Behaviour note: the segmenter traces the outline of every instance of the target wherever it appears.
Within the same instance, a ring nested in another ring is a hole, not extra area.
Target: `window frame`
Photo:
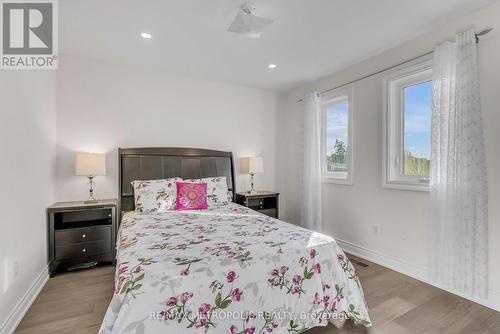
[[[353,129],[352,123],[353,117],[353,88],[344,88],[342,89],[338,89],[327,94],[321,96],[321,174],[322,182],[327,183],[346,185],[352,185],[353,175]],[[327,115],[326,111],[329,106],[341,103],[342,101],[346,101],[348,105],[347,114],[347,142],[347,155],[346,159],[347,165],[347,172],[327,172],[326,167],[326,143]]]
[[[384,77],[384,108],[383,151],[382,186],[386,188],[401,189],[419,191],[429,191],[429,179],[418,176],[413,176],[404,174],[404,131],[405,127],[404,120],[404,89],[425,82],[432,81],[432,59],[426,59],[422,61],[392,72]]]

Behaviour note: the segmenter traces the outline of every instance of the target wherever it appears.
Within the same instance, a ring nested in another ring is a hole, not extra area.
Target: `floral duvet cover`
[[[251,334],[274,333],[295,334],[316,326],[324,326],[330,321],[338,325],[348,318],[361,325],[371,326],[361,286],[353,267],[333,238],[260,214],[236,204],[231,204],[203,211],[178,211],[150,214],[131,212],[124,214],[118,238],[115,292],[100,329],[99,333],[210,333]]]

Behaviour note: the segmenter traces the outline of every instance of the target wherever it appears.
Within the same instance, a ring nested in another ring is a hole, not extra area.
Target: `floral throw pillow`
[[[176,203],[176,210],[198,210],[207,209],[207,183],[178,182],[177,181],[176,185],[177,190]]]
[[[176,192],[176,182],[183,180],[180,178],[167,178],[169,179],[151,180],[138,180],[131,182],[134,189],[135,205],[136,211],[143,212],[163,212],[173,210],[175,210]]]
[[[201,183],[207,183],[207,199],[208,207],[212,207],[217,206],[224,205],[228,204],[232,202],[232,195],[227,186],[227,177],[209,177],[211,178],[191,179],[185,180],[186,182]]]

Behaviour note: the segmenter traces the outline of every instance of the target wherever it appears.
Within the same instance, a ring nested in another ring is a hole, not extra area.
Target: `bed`
[[[232,153],[211,150],[172,148],[119,149],[119,178],[120,208],[123,213],[117,239],[117,263],[114,294],[98,333],[227,333],[236,334],[287,333],[296,334],[317,326],[324,326],[330,322],[340,326],[347,318],[362,326],[371,326],[367,308],[360,283],[353,266],[333,238],[261,214],[234,203],[199,211],[175,211],[160,213],[142,213],[134,211],[133,190],[129,183],[134,180],[157,179],[175,176],[191,178],[226,176],[229,191],[235,192],[234,167]]]

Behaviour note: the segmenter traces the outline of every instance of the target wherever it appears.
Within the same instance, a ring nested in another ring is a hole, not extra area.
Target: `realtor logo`
[[[0,0],[1,8],[1,16],[2,21],[1,28],[1,69],[57,69],[57,4],[55,0],[24,1],[14,0]]]

